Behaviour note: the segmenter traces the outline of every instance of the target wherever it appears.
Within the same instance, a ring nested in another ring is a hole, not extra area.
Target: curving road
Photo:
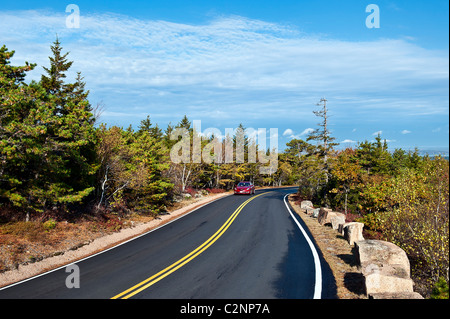
[[[105,252],[76,263],[77,269],[63,268],[0,290],[0,298],[79,298],[126,299],[130,298],[199,299],[288,299],[335,298],[334,280],[329,268],[301,220],[296,215],[291,213],[285,199],[286,195],[293,192],[295,188],[288,189],[258,190],[254,196],[228,196],[202,207],[167,225]],[[70,285],[79,282],[79,287],[68,288],[66,282]],[[79,281],[75,280],[76,270],[79,270]]]

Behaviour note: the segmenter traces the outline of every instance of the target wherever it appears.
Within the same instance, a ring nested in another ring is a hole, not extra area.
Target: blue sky
[[[280,149],[292,138],[305,138],[310,130],[317,127],[318,120],[312,113],[321,97],[327,97],[332,134],[342,146],[355,146],[358,141],[371,140],[379,133],[387,140],[390,148],[448,150],[449,124],[449,34],[448,1],[355,1],[107,1],[0,1],[0,43],[17,52],[12,63],[17,65],[27,61],[37,63],[38,67],[30,74],[29,79],[39,79],[43,66],[47,66],[50,47],[57,33],[65,50],[70,51],[69,58],[74,61],[69,79],[79,70],[85,78],[92,103],[105,105],[101,120],[109,125],[136,126],[148,115],[165,130],[169,122],[176,124],[185,114],[192,120],[202,120],[202,129],[214,127],[225,133],[225,128],[236,128],[240,123],[253,128],[278,128]],[[75,3],[80,9],[80,29],[66,28],[66,5]],[[380,28],[366,28],[366,5],[377,4],[380,9]]]

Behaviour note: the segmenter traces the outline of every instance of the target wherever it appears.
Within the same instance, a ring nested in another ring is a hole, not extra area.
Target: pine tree
[[[149,114],[148,116],[147,114],[147,118],[141,121],[141,122],[138,128],[138,132],[136,133],[140,134],[145,132],[150,133],[152,128],[152,125]]]
[[[45,90],[56,97],[56,102],[58,106],[56,115],[64,114],[64,107],[66,103],[66,97],[69,90],[73,90],[74,87],[70,85],[67,85],[63,82],[66,77],[65,71],[66,73],[72,65],[74,61],[67,61],[67,57],[69,52],[62,54],[62,48],[58,38],[57,37],[54,43],[51,47],[52,54],[54,55],[49,57],[50,61],[50,68],[43,67],[47,75],[42,75],[40,83]]]
[[[168,153],[164,146],[163,141],[155,139],[151,134],[135,134],[134,141],[130,146],[131,152],[134,155],[130,161],[133,167],[134,182],[135,186],[130,192],[130,205],[137,211],[149,212],[150,211],[154,214],[158,214],[164,207],[167,202],[168,194],[173,190],[173,185],[168,179],[163,176],[163,172],[169,168],[167,155]]]
[[[65,77],[64,73],[73,64],[66,59],[67,54],[61,55],[61,48],[58,39],[52,47],[55,56],[50,58],[51,67],[46,70],[50,76],[43,76],[40,83],[32,82],[28,85],[24,83],[25,73],[35,66],[27,63],[22,67],[10,67],[9,60],[15,52],[10,52],[3,46],[0,52],[0,86],[1,94],[0,157],[1,163],[0,174],[0,197],[5,198],[15,206],[27,211],[27,220],[31,212],[41,212],[48,208],[82,201],[93,189],[93,176],[96,169],[95,148],[96,139],[93,124],[94,120],[80,74],[74,84],[67,84],[63,81]]]
[[[57,190],[53,192],[52,201],[63,204],[80,201],[94,189],[93,184],[95,180],[94,175],[97,168],[95,147],[96,141],[96,133],[93,125],[95,121],[90,103],[87,99],[89,92],[85,90],[85,84],[79,71],[74,83],[67,83],[63,80],[67,78],[65,74],[74,63],[67,60],[68,53],[62,54],[62,48],[58,38],[51,47],[53,56],[49,57],[50,67],[44,69],[48,76],[42,75],[40,84],[53,99],[55,106],[54,116],[58,119],[52,129],[51,161],[49,161],[53,167],[53,174],[47,179],[50,184],[58,184]]]
[[[77,75],[74,83],[65,84],[66,86],[67,100],[71,100],[72,101],[76,104],[84,102],[87,102],[87,105],[85,106],[87,111],[92,112],[93,110],[91,105],[90,105],[88,100],[89,90],[86,90],[85,87],[86,83],[82,80],[85,78],[81,76],[81,72],[77,72]],[[95,121],[95,117],[91,120]]]
[[[37,125],[29,128],[26,124],[29,120],[30,115],[37,106],[44,106],[40,115],[42,121],[48,109],[43,101],[42,91],[35,89],[35,82],[28,86],[24,82],[26,72],[31,71],[36,65],[26,62],[26,66],[10,66],[10,59],[14,56],[14,51],[9,51],[4,44],[0,49],[0,198],[9,202],[18,207],[26,208],[32,200],[27,192],[35,176],[34,172],[37,166],[31,159],[34,153],[39,153],[39,148],[32,139],[33,136],[39,135],[39,130],[45,130],[45,126]]]
[[[327,100],[323,97],[317,105],[319,106],[323,106],[323,108],[317,111],[312,111],[316,116],[322,118],[322,122],[318,123],[321,129],[317,129],[310,133],[306,141],[314,140],[320,142],[319,151],[319,155],[323,160],[325,183],[328,183],[329,177],[329,171],[330,169],[328,159],[330,153],[334,146],[339,145],[332,142],[336,139],[330,135],[332,134],[329,129],[328,117],[328,110],[326,104]]]
[[[139,135],[145,133],[149,134],[151,137],[158,141],[162,140],[163,135],[162,131],[156,123],[154,127],[149,116],[150,115],[147,115],[146,119],[142,120],[138,128],[137,134]]]
[[[27,63],[25,67],[10,67],[9,60],[15,52],[10,52],[3,46],[0,55],[1,67],[0,78],[2,114],[1,123],[0,155],[2,159],[0,183],[0,196],[6,199],[15,206],[26,212],[28,221],[31,211],[42,211],[60,192],[62,188],[60,182],[48,182],[54,175],[61,162],[61,158],[54,150],[56,143],[55,136],[56,128],[61,118],[55,117],[56,105],[56,97],[48,94],[40,85],[33,81],[28,85],[24,84],[25,72],[31,70],[34,66]]]
[[[391,167],[393,159],[391,155],[388,151],[387,141],[385,140],[382,142],[381,134],[378,134],[374,142],[367,141],[358,144],[357,150],[356,154],[362,166],[368,174],[374,175],[379,174],[385,174],[387,175],[396,170]],[[398,156],[399,152],[398,150],[395,155]]]

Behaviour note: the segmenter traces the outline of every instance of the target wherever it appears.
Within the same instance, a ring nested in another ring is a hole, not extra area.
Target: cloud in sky
[[[298,135],[303,136],[311,133],[315,130],[313,128],[308,128],[304,130]]]
[[[372,136],[375,136],[382,135],[383,131],[382,130],[378,130],[380,131],[377,131],[373,133],[372,132]]]
[[[290,138],[291,139],[304,139],[306,135],[307,135],[314,131],[314,129],[312,128],[308,128],[304,129],[301,133],[297,134],[293,134],[295,133],[292,129],[288,128],[283,132],[283,136],[286,136]]]
[[[404,129],[406,130],[402,130],[401,134],[404,134],[402,135],[413,133],[411,131]]]
[[[105,108],[102,120],[127,127],[133,117],[135,125],[148,114],[158,123],[178,122],[185,113],[191,119],[204,120],[206,126],[229,127],[243,122],[247,127],[280,127],[285,137],[295,136],[291,124],[306,127],[316,125],[318,121],[311,112],[319,98],[327,94],[337,114],[336,123],[351,115],[355,121],[381,119],[394,116],[413,117],[424,113],[440,116],[448,115],[448,52],[425,49],[401,39],[383,39],[367,42],[355,42],[325,38],[302,33],[298,27],[235,16],[218,16],[203,24],[186,24],[155,20],[145,20],[117,14],[82,14],[79,29],[69,29],[65,27],[66,14],[46,11],[0,11],[0,37],[10,50],[17,51],[12,64],[20,64],[26,61],[39,63],[29,77],[38,80],[44,66],[48,65],[49,48],[57,33],[65,50],[70,52],[69,59],[75,61],[68,79],[75,78],[75,71],[81,71],[91,92],[91,103],[103,101]],[[313,129],[309,128],[296,136],[307,135]]]

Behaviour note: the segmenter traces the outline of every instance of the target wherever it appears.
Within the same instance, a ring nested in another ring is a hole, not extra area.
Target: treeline
[[[60,42],[57,38],[51,47],[50,65],[44,68],[40,81],[25,82],[26,74],[37,66],[28,62],[23,66],[11,66],[10,61],[14,54],[4,46],[0,49],[0,202],[3,211],[13,212],[2,218],[28,219],[48,214],[65,215],[81,211],[88,213],[111,212],[122,214],[133,212],[157,215],[183,193],[202,189],[212,192],[231,189],[240,180],[250,180],[259,185],[280,185],[287,182],[291,173],[286,165],[282,165],[278,171],[273,170],[266,174],[260,174],[260,167],[269,165],[250,161],[248,150],[254,147],[256,152],[265,154],[252,144],[242,124],[227,140],[220,141],[215,136],[203,137],[194,128],[190,120],[185,115],[174,127],[170,124],[164,131],[148,117],[142,120],[137,129],[108,126],[98,123],[98,112],[90,103],[81,72],[72,82],[65,77],[73,62],[68,60],[68,53],[64,53]],[[195,155],[193,141],[199,138],[201,151],[213,153],[218,146],[221,150],[221,156],[225,156],[226,143],[230,142],[233,149],[230,160],[221,160],[196,162],[191,159]],[[183,137],[172,133],[182,128],[189,136],[189,161],[180,163],[170,159],[170,151]],[[214,141],[216,147],[213,151],[207,147]],[[242,146],[243,154],[235,152]]]
[[[335,150],[336,144],[328,128],[326,100],[322,98],[319,110],[313,113],[320,118],[319,128],[310,134],[306,140],[294,139],[287,143],[285,150],[277,155],[275,167],[262,172],[261,168],[271,168],[270,149],[260,149],[247,134],[242,123],[232,135],[220,140],[216,136],[202,137],[185,115],[175,126],[169,125],[164,131],[148,117],[142,120],[137,129],[98,124],[97,110],[90,104],[81,73],[71,82],[66,80],[66,73],[72,65],[57,38],[51,47],[50,64],[39,81],[25,82],[25,76],[37,65],[27,63],[23,66],[11,66],[10,61],[14,53],[3,46],[0,53],[0,219],[28,219],[49,214],[54,217],[79,213],[95,214],[109,212],[124,215],[131,212],[156,215],[160,213],[184,192],[229,190],[240,180],[250,180],[258,186],[298,185],[301,196],[323,206],[329,206],[347,213],[348,219],[357,218],[364,222],[368,235],[394,242],[405,250],[412,261],[414,277],[423,279],[428,287],[442,277],[448,283],[448,269],[449,165],[446,159],[419,156],[418,150],[405,152],[401,148],[389,153],[387,143],[378,135],[374,141],[365,141],[352,148]],[[171,152],[183,137],[172,133],[181,128],[189,138],[188,162],[171,161]],[[200,150],[216,160],[195,162],[195,137],[200,143]],[[227,143],[233,147],[231,160],[225,160]],[[255,153],[266,161],[253,161]]]

